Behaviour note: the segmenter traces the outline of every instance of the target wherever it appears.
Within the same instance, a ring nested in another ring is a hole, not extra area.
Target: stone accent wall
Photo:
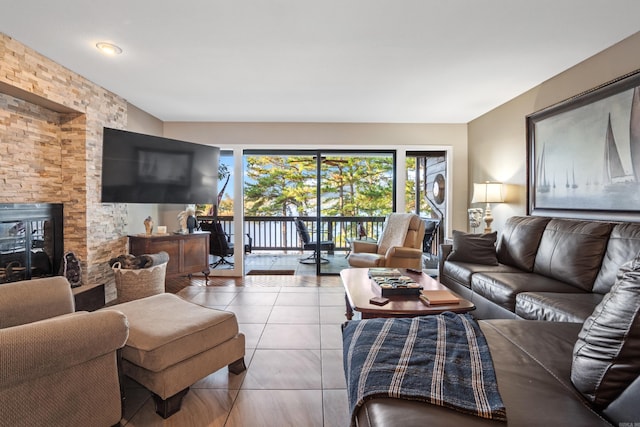
[[[41,107],[0,93],[0,183],[1,201],[16,203],[27,200],[34,202],[55,202],[61,200],[62,178],[60,174],[61,164],[61,154],[59,144],[59,114]]]
[[[126,252],[127,204],[100,204],[103,127],[125,128],[127,118],[127,105],[125,100],[41,55],[0,32],[0,184],[0,203],[24,203],[55,202],[64,204],[64,250],[76,252],[82,262],[84,283],[107,283],[108,300],[115,295],[113,275],[106,262],[111,258]]]

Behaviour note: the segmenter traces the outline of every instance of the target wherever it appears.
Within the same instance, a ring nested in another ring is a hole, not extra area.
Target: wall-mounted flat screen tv
[[[102,181],[101,202],[106,203],[146,203],[169,204],[216,204],[219,148],[211,146],[104,127],[103,138]]]

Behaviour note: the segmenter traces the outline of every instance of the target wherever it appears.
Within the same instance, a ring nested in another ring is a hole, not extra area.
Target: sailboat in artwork
[[[628,182],[629,178],[625,172],[622,163],[617,147],[611,123],[611,115],[609,114],[605,140],[604,157],[603,184],[606,185]]]
[[[547,177],[546,173],[545,154],[545,145],[543,145],[542,151],[540,157],[538,161],[537,169],[539,172],[538,178],[536,184],[538,191],[542,193],[546,193],[550,191],[550,186]]]

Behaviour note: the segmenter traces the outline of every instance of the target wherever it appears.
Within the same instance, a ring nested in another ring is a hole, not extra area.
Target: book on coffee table
[[[460,298],[455,295],[450,291],[446,290],[422,290],[419,297],[423,302],[429,305],[434,305],[457,304],[460,302]]]
[[[402,275],[401,271],[396,268],[369,268],[368,270],[368,274],[370,278],[379,277],[398,277]]]

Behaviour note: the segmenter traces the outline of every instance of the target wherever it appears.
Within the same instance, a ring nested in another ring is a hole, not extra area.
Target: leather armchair
[[[119,423],[122,413],[120,378],[118,370],[117,350],[124,346],[128,336],[128,325],[126,317],[118,311],[84,312],[74,312],[74,301],[70,285],[66,278],[59,276],[0,285],[0,414],[2,425],[22,426],[47,425],[82,426],[93,425],[109,426]]]
[[[425,223],[417,214],[393,213],[387,217],[381,236],[377,242],[357,240],[352,241],[352,250],[347,261],[351,267],[390,267],[422,269],[422,243],[425,232]]]

